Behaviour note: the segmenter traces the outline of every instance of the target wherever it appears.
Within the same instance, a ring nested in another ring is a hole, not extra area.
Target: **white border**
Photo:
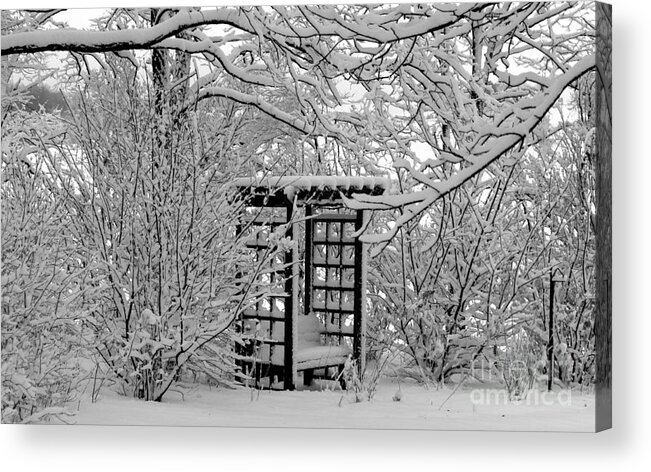
[[[614,271],[613,284],[614,322],[614,429],[600,434],[359,431],[211,428],[48,426],[0,425],[0,465],[6,470],[196,470],[329,470],[348,469],[381,471],[472,470],[491,471],[520,470],[642,470],[637,464],[651,464],[651,438],[649,432],[651,394],[648,355],[651,312],[647,298],[651,292],[649,273],[649,217],[651,114],[650,91],[651,31],[651,2],[639,0],[614,0],[614,160],[613,167]],[[51,7],[49,2],[12,2],[6,7]],[[67,2],[66,6],[88,7],[107,5],[97,1]],[[170,5],[207,3],[176,1],[137,2],[149,5]]]

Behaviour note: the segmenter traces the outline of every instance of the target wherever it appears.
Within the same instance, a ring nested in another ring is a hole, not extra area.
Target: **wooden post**
[[[284,353],[284,371],[283,388],[287,390],[294,390],[293,365],[294,340],[294,310],[298,307],[294,307],[294,297],[295,295],[293,287],[295,279],[294,274],[293,248],[285,253],[285,295],[286,293],[284,308],[285,308]],[[292,218],[293,205],[290,201],[286,207],[287,221],[290,222]],[[286,235],[290,240],[293,240],[293,224],[288,224]]]
[[[354,289],[354,314],[353,331],[354,335],[353,342],[353,357],[357,360],[360,378],[363,373],[364,356],[363,355],[363,338],[364,298],[364,289],[365,285],[363,280],[364,254],[364,249],[363,245],[358,236],[355,240],[354,251],[355,278]],[[364,211],[357,209],[355,225],[355,231],[359,231],[363,227]]]
[[[308,311],[312,309],[313,286],[313,269],[312,265],[313,251],[313,234],[312,205],[306,204],[305,209],[305,254],[304,279],[305,293],[304,292],[305,301],[304,305],[306,311],[305,315],[310,315]]]

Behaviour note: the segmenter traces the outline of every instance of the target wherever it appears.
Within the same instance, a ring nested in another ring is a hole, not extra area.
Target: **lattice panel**
[[[356,241],[353,236],[360,222],[356,214],[346,213],[328,213],[322,212],[308,219],[306,235],[306,313],[314,313],[326,327],[322,342],[327,345],[353,344],[356,308],[355,303],[355,295],[360,289],[357,279],[361,276],[356,257]]]
[[[290,217],[291,210],[287,208],[256,208],[251,210],[250,218],[244,220],[239,229],[246,242],[246,246],[250,251],[250,263],[244,270],[253,271],[250,275],[255,275],[256,282],[246,303],[246,307],[240,318],[240,329],[243,343],[238,346],[238,353],[242,357],[240,364],[245,374],[255,377],[257,386],[271,386],[284,380],[286,355],[285,349],[288,327],[287,312],[292,296],[288,281],[291,276],[291,267],[292,261],[291,252],[270,256],[274,250],[271,235],[283,230]]]

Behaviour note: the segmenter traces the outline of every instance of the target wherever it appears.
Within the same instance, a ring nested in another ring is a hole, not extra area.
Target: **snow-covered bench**
[[[297,367],[297,371],[304,371],[304,384],[309,386],[314,376],[315,369],[326,369],[332,367],[337,367],[341,370],[352,351],[347,345],[323,345],[321,341],[321,335],[326,332],[326,328],[314,314],[298,316],[297,325],[298,339],[295,354],[295,360]]]
[[[340,327],[330,324],[324,325],[314,314],[297,316],[296,336],[293,352],[293,363],[295,367],[295,372],[303,372],[303,381],[305,385],[309,385],[314,377],[327,378],[328,369],[336,367],[341,372],[353,350],[345,343],[338,345],[324,345],[322,341],[322,335],[328,334],[335,338],[338,333],[352,335],[352,327]],[[249,341],[250,357],[253,363],[271,370],[284,366],[285,358],[285,353],[282,341],[284,337],[282,332],[277,333],[277,338],[273,339],[269,336],[267,327],[262,326],[259,330],[262,334],[246,337]],[[344,381],[340,377],[340,382],[345,389]],[[262,371],[258,368],[256,376]]]

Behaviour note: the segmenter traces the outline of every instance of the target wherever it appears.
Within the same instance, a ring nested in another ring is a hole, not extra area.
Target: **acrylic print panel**
[[[501,3],[149,8],[82,10],[2,10],[2,45],[2,422],[454,430],[595,431],[611,426],[611,8],[596,2]]]

